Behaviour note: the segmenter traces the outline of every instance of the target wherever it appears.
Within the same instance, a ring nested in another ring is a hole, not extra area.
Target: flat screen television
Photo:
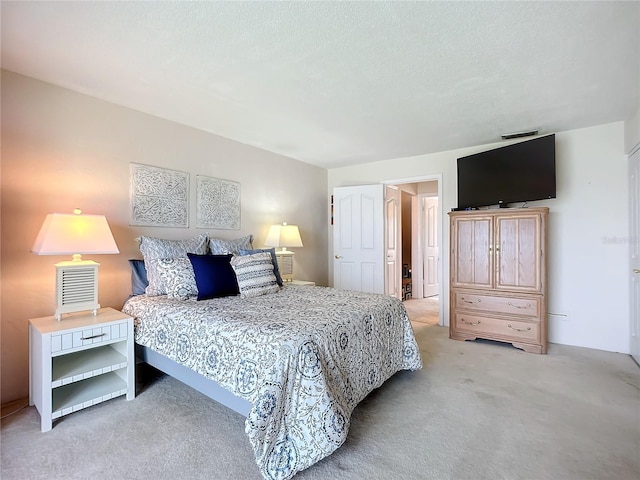
[[[555,151],[555,134],[544,136],[457,159],[458,191],[458,210],[494,205],[507,206],[507,204],[545,199],[556,198]]]

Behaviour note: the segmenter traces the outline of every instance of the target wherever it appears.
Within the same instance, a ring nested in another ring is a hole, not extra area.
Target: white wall
[[[549,315],[549,342],[629,353],[629,298],[626,270],[628,259],[628,184],[623,122],[609,124],[556,134],[557,199],[529,202],[529,206],[548,206],[550,210],[548,248],[548,309],[553,315]],[[338,186],[369,184],[390,180],[442,174],[442,195],[443,211],[447,212],[457,204],[456,158],[507,144],[501,143],[487,145],[407,158],[403,158],[329,170],[328,179],[329,191]],[[446,286],[449,276],[449,263],[445,252],[449,252],[449,233],[448,216],[444,215],[442,275]],[[441,302],[446,325],[449,317],[449,298],[447,288]],[[330,279],[332,275],[332,261],[328,265]],[[331,246],[331,229],[328,238]]]
[[[635,149],[640,147],[640,102],[629,117],[625,122],[625,152],[630,155]]]
[[[66,258],[37,256],[29,252],[47,212],[70,212],[77,206],[85,212],[106,215],[121,253],[90,258],[101,263],[99,275],[100,305],[120,308],[130,293],[130,271],[127,258],[141,258],[136,239],[140,234],[167,238],[187,238],[206,231],[215,237],[230,239],[253,233],[256,246],[262,246],[270,224],[285,221],[299,225],[305,248],[295,249],[295,277],[326,284],[327,222],[326,170],[214,135],[9,72],[3,70],[2,75],[1,256],[2,404],[28,395],[28,319],[52,314],[55,308],[55,263]],[[129,166],[131,161],[189,172],[191,181],[190,228],[163,228],[133,227],[129,225]],[[241,183],[241,231],[195,229],[195,181],[198,174],[236,181]]]

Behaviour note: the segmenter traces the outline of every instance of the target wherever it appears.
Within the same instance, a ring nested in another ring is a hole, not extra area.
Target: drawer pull
[[[529,331],[531,330],[531,327],[527,327],[526,329],[520,329],[512,327],[509,323],[508,328],[511,328],[512,330],[520,332]]]
[[[81,337],[80,341],[81,340],[84,341],[102,337],[106,335],[106,333],[102,333],[102,334],[93,335],[88,337]]]
[[[465,297],[460,297],[462,302],[464,303],[471,304],[477,303],[481,303],[481,299],[476,299],[475,301],[471,301],[464,298]]]
[[[529,309],[533,306],[529,303],[528,303],[524,306],[522,306],[516,305],[510,302],[508,302],[508,305],[515,308],[520,309]]]
[[[461,318],[461,322],[467,324],[467,325],[471,325],[473,326],[481,324],[481,322],[479,319],[478,321],[474,323],[475,322],[469,322],[464,319],[465,318]]]

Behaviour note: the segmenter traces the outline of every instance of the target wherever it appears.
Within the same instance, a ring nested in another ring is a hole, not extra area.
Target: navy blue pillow
[[[144,260],[136,259],[130,259],[129,262],[131,266],[132,270],[131,274],[132,290],[132,295],[141,295],[145,294],[146,287],[148,286],[148,282],[146,269],[144,264]]]
[[[203,300],[239,294],[239,289],[235,273],[230,263],[230,259],[234,256],[232,254],[224,255],[203,255],[187,253],[189,259],[193,267],[198,294],[197,300]]]
[[[271,254],[275,277],[279,286],[283,286],[283,280],[282,280],[279,268],[275,251],[275,248],[271,248],[269,249],[258,249],[248,250],[240,249],[240,255],[249,255],[257,253],[268,252]]]

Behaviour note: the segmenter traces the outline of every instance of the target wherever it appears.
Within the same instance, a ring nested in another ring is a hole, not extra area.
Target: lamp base
[[[62,261],[56,264],[56,306],[55,317],[59,322],[62,318],[62,314],[90,310],[95,316],[100,306],[98,299],[98,270],[99,264],[89,260]]]
[[[276,256],[281,277],[284,282],[288,282],[293,280],[293,258],[294,252],[288,250],[284,249],[276,252]]]

